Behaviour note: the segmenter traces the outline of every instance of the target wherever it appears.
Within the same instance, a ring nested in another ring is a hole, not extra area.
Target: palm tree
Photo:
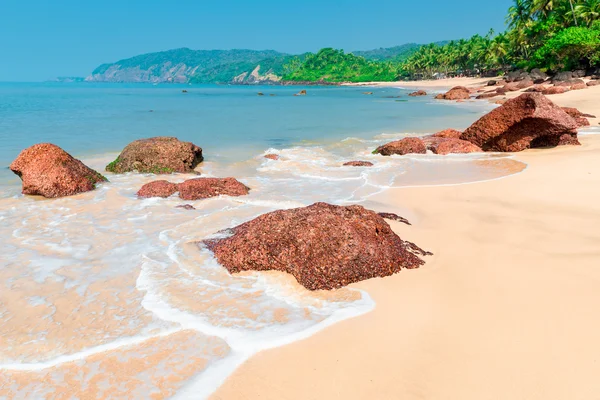
[[[574,12],[588,27],[595,21],[600,20],[600,0],[585,0],[582,4],[578,4],[575,8]]]
[[[527,24],[531,20],[532,12],[532,5],[531,0],[514,0],[514,5],[509,8],[508,13],[506,20],[508,27],[512,29],[521,27]]]

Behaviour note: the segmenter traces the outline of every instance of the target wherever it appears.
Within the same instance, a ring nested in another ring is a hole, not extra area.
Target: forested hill
[[[140,55],[108,64],[104,64],[95,69],[85,80],[99,82],[142,82],[157,83],[162,82],[185,83],[225,83],[234,82],[239,83],[274,82],[279,80],[283,70],[283,66],[291,56],[287,54],[269,50],[260,51],[250,50],[193,50],[186,48],[177,49]]]
[[[184,83],[276,83],[285,75],[290,75],[310,53],[295,56],[271,50],[260,51],[250,50],[193,50],[186,48],[144,54],[103,65],[95,69],[85,80],[96,82],[136,82],[159,83],[163,82]],[[388,61],[401,62],[417,52],[421,45],[412,43],[399,46],[365,51],[358,51],[351,53],[370,61]]]

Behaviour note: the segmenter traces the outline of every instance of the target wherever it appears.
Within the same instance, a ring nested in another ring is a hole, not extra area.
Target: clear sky
[[[504,29],[504,17],[512,0],[429,0],[425,1],[403,0],[276,0],[99,0],[0,0],[0,81],[39,81],[61,76],[87,76],[97,65],[145,53],[182,47],[197,49],[230,49],[234,48],[269,49],[292,53],[315,51],[323,47],[341,48],[347,51],[389,47],[410,42],[424,43],[468,37],[476,33],[484,34],[491,28],[500,31]]]

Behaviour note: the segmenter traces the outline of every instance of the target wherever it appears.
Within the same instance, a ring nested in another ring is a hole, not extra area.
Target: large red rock
[[[510,100],[501,106],[495,109],[477,121],[463,132],[461,139],[466,140],[480,147],[485,151],[515,152],[534,147],[544,147],[540,143],[559,145],[563,135],[568,135],[577,138],[577,122],[563,110],[540,93],[524,93],[518,97]]]
[[[222,195],[233,196],[238,196],[247,195],[250,189],[246,186],[234,178],[198,178],[188,180],[178,185],[179,197],[185,200],[198,200]]]
[[[462,132],[454,129],[447,129],[436,133],[432,135],[432,137],[445,138],[450,138],[459,139],[462,134]]]
[[[322,203],[317,203],[307,207],[271,212],[229,230],[232,236],[204,241],[207,247],[214,252],[216,259],[231,273],[252,270],[257,271],[276,270],[286,272],[294,276],[298,282],[309,290],[334,289],[367,279],[392,275],[404,268],[417,268],[425,263],[418,255],[430,254],[397,236],[383,218],[374,212],[357,205],[343,207]]]
[[[415,154],[425,154],[427,150],[425,145],[421,139],[413,137],[409,137],[396,141],[388,143],[377,148],[374,153],[380,154],[386,156],[396,155]]]
[[[428,143],[428,149],[434,153],[439,155],[456,154],[461,154],[477,152],[482,152],[481,148],[470,142],[464,140],[453,138],[438,138],[437,140],[433,140]]]
[[[119,173],[123,173],[131,171],[135,171],[143,173],[168,174],[176,172],[181,173],[187,173],[192,172],[197,165],[203,161],[202,149],[190,142],[183,142],[173,137],[155,137],[153,138],[137,140],[127,145],[115,161],[107,165],[106,170],[110,172]]]
[[[157,180],[143,185],[141,189],[137,192],[137,196],[144,198],[159,197],[166,198],[172,195],[178,191],[178,185],[174,183],[169,182],[165,180]]]
[[[436,99],[453,100],[465,100],[470,98],[470,91],[468,88],[461,86],[456,86],[451,89],[447,92],[445,94],[436,96]]]
[[[69,196],[95,189],[97,184],[108,180],[104,176],[83,164],[80,160],[76,159],[56,145],[48,143],[41,143],[30,147],[22,151],[9,167],[22,181],[22,193],[28,195],[38,195],[50,198]]]

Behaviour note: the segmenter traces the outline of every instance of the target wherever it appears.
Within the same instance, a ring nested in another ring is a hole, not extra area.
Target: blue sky
[[[504,30],[504,17],[512,0],[438,0],[418,1],[396,0],[299,0],[295,1],[227,0],[180,0],[103,0],[99,1],[71,0],[0,0],[0,81],[38,81],[60,76],[85,76],[101,63],[110,62],[144,53],[182,47],[197,49],[230,49],[234,48],[269,49],[292,53],[315,51],[323,47],[333,47],[351,51],[393,46],[411,42],[423,43],[471,36],[476,33],[485,34],[491,27],[497,31]]]

